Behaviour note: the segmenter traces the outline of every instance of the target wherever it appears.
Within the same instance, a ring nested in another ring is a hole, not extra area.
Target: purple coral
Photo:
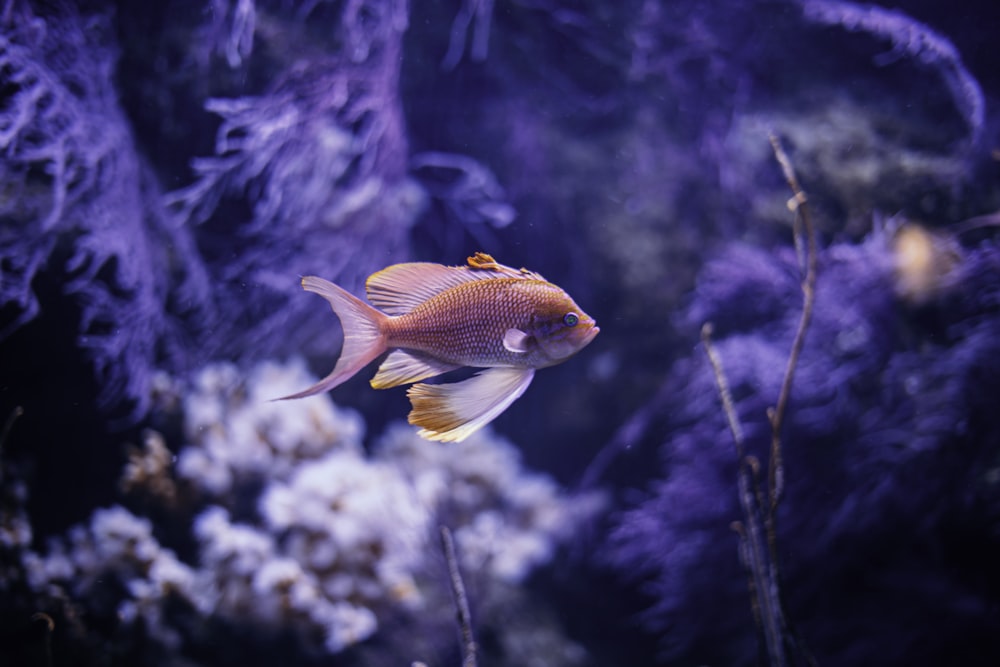
[[[114,24],[105,16],[83,16],[67,8],[36,15],[18,3],[11,3],[0,40],[0,75],[4,84],[0,121],[0,146],[5,194],[0,203],[0,260],[4,269],[0,300],[10,318],[0,325],[0,336],[6,336],[37,316],[41,307],[32,282],[45,271],[80,305],[79,342],[93,361],[105,408],[131,398],[135,417],[148,410],[152,372],[157,366],[179,372],[217,356],[276,355],[309,348],[306,341],[322,341],[324,354],[331,350],[313,303],[301,295],[295,276],[311,272],[352,284],[404,254],[410,229],[427,199],[423,188],[408,176],[408,152],[398,88],[402,36],[408,23],[405,1],[349,3],[332,22],[335,39],[309,45],[309,58],[268,63],[280,72],[265,93],[209,98],[206,109],[221,118],[214,155],[193,160],[194,183],[165,197],[133,138],[131,124],[119,105],[115,80],[118,55],[109,38]],[[232,22],[231,39],[224,47],[227,58],[240,64],[252,55],[252,37],[259,18],[285,22],[282,29],[306,31],[303,22],[274,8],[262,16],[252,1],[218,5],[221,23]]]
[[[33,319],[41,310],[32,283],[41,272],[49,270],[65,276],[64,291],[77,299],[81,312],[79,344],[88,351],[100,381],[104,406],[126,397],[136,401],[136,413],[144,413],[148,405],[149,381],[158,353],[180,355],[182,351],[170,346],[172,321],[165,313],[168,299],[175,298],[184,308],[197,309],[208,301],[203,277],[188,232],[169,223],[158,206],[155,181],[137,151],[113,84],[116,51],[105,39],[110,27],[104,16],[83,17],[69,9],[41,18],[15,4],[6,17],[0,40],[0,75],[4,88],[0,118],[0,173],[6,189],[0,205],[0,257],[4,275],[0,287],[0,305],[10,306],[17,314],[0,329],[1,338]],[[67,257],[63,266],[49,266],[50,261]]]
[[[942,544],[943,536],[997,520],[1000,498],[996,484],[986,482],[981,470],[998,455],[999,431],[989,416],[988,397],[997,395],[1000,320],[995,305],[1000,292],[999,251],[991,244],[967,253],[947,306],[907,313],[893,292],[894,259],[885,235],[877,234],[861,245],[836,244],[823,253],[813,323],[801,358],[783,434],[787,494],[777,514],[787,613],[821,663],[909,664],[959,654],[982,661],[996,660],[995,646],[983,654],[991,623],[997,622],[995,602],[954,568],[964,557],[958,544]],[[675,366],[659,403],[669,414],[670,434],[663,446],[664,474],[647,499],[622,515],[613,536],[612,562],[641,579],[656,601],[646,617],[651,627],[660,629],[668,654],[731,664],[751,664],[754,653],[754,621],[730,523],[741,516],[737,500],[735,455],[707,360],[700,350]],[[800,303],[794,283],[795,259],[737,245],[706,267],[687,315],[692,329],[706,319],[721,317],[717,343],[751,452],[765,462],[771,429],[764,414],[777,395]],[[985,549],[997,549],[996,533],[961,537]],[[755,303],[725,277],[756,286]],[[914,630],[931,622],[937,624],[933,642]]]
[[[251,349],[255,357],[282,354],[327,340],[315,315],[315,303],[302,297],[295,276],[313,273],[351,285],[403,255],[411,227],[423,210],[426,197],[423,188],[407,175],[408,149],[398,88],[402,38],[407,26],[407,3],[396,1],[350,3],[342,8],[331,38],[313,46],[320,51],[287,64],[263,94],[209,98],[204,107],[220,118],[213,155],[192,160],[193,183],[166,196],[177,225],[198,226],[206,260],[212,267],[226,332],[205,342],[214,355],[240,355]],[[247,56],[240,49],[232,45],[226,50],[236,61]],[[287,28],[296,35],[306,27],[292,22]],[[234,22],[249,10],[240,2]]]
[[[879,59],[881,63],[889,62],[903,55],[913,57],[939,71],[969,131],[969,144],[974,147],[979,144],[985,127],[986,107],[985,97],[979,84],[963,64],[959,51],[948,38],[903,12],[884,8],[873,4],[861,4],[839,0],[806,0],[802,6],[807,20],[827,25],[838,25],[852,31],[862,31],[890,40],[894,46],[891,53]]]

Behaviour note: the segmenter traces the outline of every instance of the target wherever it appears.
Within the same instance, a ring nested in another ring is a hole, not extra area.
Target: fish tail
[[[333,283],[315,276],[305,276],[300,283],[304,289],[324,297],[340,320],[344,333],[343,347],[334,369],[316,384],[302,391],[277,400],[301,398],[328,391],[348,380],[387,349],[384,323],[389,317]]]

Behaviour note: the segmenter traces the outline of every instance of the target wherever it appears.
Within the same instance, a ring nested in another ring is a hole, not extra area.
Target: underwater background
[[[471,665],[495,666],[798,665],[1000,665],[1000,77],[1000,9],[988,1],[863,4],[836,0],[303,0],[6,2],[0,17],[0,665]],[[406,424],[406,392],[371,390],[367,371],[322,397],[271,403],[314,382],[333,365],[342,334],[329,308],[298,285],[301,275],[320,275],[360,295],[367,275],[399,261],[460,265],[477,250],[545,275],[599,322],[602,334],[574,359],[539,373],[529,391],[490,426],[462,443],[427,442]],[[450,528],[470,608],[476,655],[463,643],[438,526]]]

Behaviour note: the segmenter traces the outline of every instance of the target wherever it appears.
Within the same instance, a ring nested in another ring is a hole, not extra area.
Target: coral
[[[358,414],[334,406],[325,397],[312,397],[295,401],[274,402],[277,397],[290,394],[312,378],[301,359],[282,365],[272,362],[263,362],[252,369],[245,377],[230,363],[209,366],[196,375],[183,398],[186,436],[190,445],[178,455],[177,472],[182,479],[190,480],[198,489],[220,497],[228,497],[237,483],[255,479],[285,480],[304,461],[318,459],[333,450],[345,450],[355,456],[360,455],[365,426]]]
[[[467,228],[475,236],[475,226],[487,224],[498,229],[506,227],[513,222],[516,216],[516,210],[507,200],[506,194],[494,175],[488,168],[467,156],[433,152],[425,152],[413,156],[410,162],[412,168],[431,195],[440,200],[448,210],[448,217]]]
[[[213,25],[206,36],[209,42],[216,44],[217,51],[224,56],[229,66],[235,68],[243,64],[252,52],[257,18],[257,10],[254,0],[212,0],[211,16],[213,17]]]
[[[463,57],[469,26],[474,23],[470,53],[471,60],[480,62],[486,59],[488,52],[489,34],[493,8],[493,0],[463,0],[462,7],[453,19],[448,50],[442,62],[442,67],[447,70],[454,69]]]
[[[313,382],[299,360],[288,364],[262,363],[243,378],[232,365],[213,365],[200,372],[183,403],[189,444],[180,451],[177,469],[189,506],[194,554],[181,560],[157,539],[150,521],[119,506],[96,511],[88,526],[75,526],[66,538],[52,540],[46,555],[28,551],[23,557],[31,585],[40,594],[55,596],[60,587],[94,614],[116,614],[128,627],[141,620],[151,637],[174,649],[196,640],[186,634],[175,603],[183,603],[186,613],[259,629],[294,633],[306,645],[337,653],[377,633],[383,615],[430,617],[447,626],[451,606],[440,601],[436,527],[441,521],[453,527],[463,568],[475,574],[478,595],[489,601],[489,589],[502,590],[552,558],[555,547],[601,507],[600,495],[567,497],[549,478],[523,470],[514,446],[485,430],[455,447],[426,443],[407,425],[392,425],[367,457],[360,443],[365,429],[357,413],[335,406],[325,395],[294,402],[268,402],[275,392]],[[114,609],[92,607],[94,601],[114,602]],[[127,480],[136,478],[136,461],[127,467]]]
[[[214,356],[241,356],[250,348],[258,358],[305,349],[322,334],[313,302],[302,298],[295,275],[315,274],[353,286],[406,250],[410,229],[425,208],[426,192],[407,172],[408,148],[398,87],[403,33],[407,26],[407,4],[398,0],[346,4],[333,26],[334,40],[316,44],[307,31],[308,24],[279,14],[267,14],[267,21],[280,21],[282,31],[299,37],[288,45],[291,52],[270,65],[280,71],[263,93],[208,98],[204,108],[220,120],[211,156],[192,159],[193,183],[167,194],[166,203],[178,225],[200,226],[200,238],[227,238],[227,244],[203,243],[206,259],[212,267],[227,335],[216,335],[206,342]],[[248,55],[255,23],[266,18],[251,11],[253,3],[239,3],[234,10],[233,41],[225,49],[234,63]],[[248,284],[255,289],[252,301],[245,296]]]
[[[315,304],[302,297],[295,276],[312,272],[356,286],[361,279],[404,253],[411,227],[425,207],[426,192],[408,173],[408,151],[398,87],[400,54],[408,17],[406,2],[362,2],[343,7],[338,20],[324,14],[337,38],[319,44],[308,36],[308,23],[276,6],[260,13],[254,2],[216,3],[215,24],[207,33],[226,33],[219,46],[233,65],[249,65],[255,31],[265,22],[271,38],[285,33],[302,37],[288,54],[252,64],[277,71],[264,91],[246,85],[237,93],[209,97],[204,106],[220,120],[213,156],[193,159],[194,183],[164,196],[159,187],[164,155],[187,161],[186,145],[150,156],[156,175],[133,138],[131,122],[118,103],[115,21],[106,15],[85,16],[60,5],[36,16],[19,1],[9,4],[0,43],[0,75],[4,84],[0,121],[1,175],[5,184],[0,206],[1,306],[5,307],[0,336],[9,334],[37,316],[41,307],[32,284],[42,272],[79,303],[79,343],[93,361],[104,409],[130,398],[132,419],[146,415],[153,372],[160,367],[179,374],[219,356],[238,357],[251,351],[260,357],[306,349],[322,336],[324,324],[314,316]],[[210,61],[197,70],[205,78],[195,90],[212,91]]]
[[[463,565],[471,571],[510,583],[520,582],[534,567],[550,560],[557,543],[571,537],[574,529],[602,508],[605,500],[600,494],[578,494],[571,503],[562,502],[557,485],[549,477],[521,469],[519,453],[510,443],[488,432],[445,447],[427,447],[411,427],[401,424],[389,428],[375,446],[375,460],[390,463],[404,475],[422,506],[434,508],[441,520],[452,527]]]
[[[942,324],[928,327],[928,314],[897,299],[893,236],[876,232],[863,245],[833,244],[821,256],[814,317],[800,361],[783,433],[786,495],[778,511],[778,533],[784,566],[786,611],[820,662],[908,664],[982,645],[991,617],[989,597],[955,574],[953,559],[962,555],[932,546],[972,516],[988,525],[1000,509],[1000,488],[982,483],[981,470],[997,456],[1000,437],[981,396],[996,396],[997,337],[998,249],[990,243],[966,253],[945,299],[938,299],[934,311]],[[611,560],[630,576],[647,577],[656,602],[646,618],[652,627],[669,629],[663,641],[671,655],[749,665],[753,650],[753,620],[730,522],[740,517],[736,488],[736,460],[707,361],[699,350],[676,364],[658,401],[663,410],[670,406],[669,435],[663,445],[664,473],[645,501],[621,515],[614,534]],[[706,266],[684,320],[692,330],[705,321],[716,321],[717,344],[751,453],[764,460],[771,435],[765,409],[776,399],[800,305],[794,255],[767,253],[737,244]],[[919,618],[937,623],[933,647],[927,647],[905,629]],[[849,627],[868,629],[846,639],[840,619],[851,609]],[[978,537],[980,548],[997,548],[987,530]]]
[[[163,548],[153,535],[151,520],[134,515],[122,506],[96,510],[89,525],[73,527],[65,541],[55,540],[50,543],[49,551],[43,558],[34,552],[26,552],[24,559],[28,583],[40,593],[59,598],[58,587],[65,586],[71,596],[99,601],[98,605],[107,604],[106,591],[113,581],[125,589],[125,596],[114,609],[95,607],[92,611],[99,614],[118,614],[127,625],[142,619],[154,638],[169,646],[176,646],[180,639],[178,634],[162,622],[162,602],[175,596],[190,600],[199,599],[201,595],[196,575],[192,568],[179,561],[173,551]]]
[[[915,58],[939,71],[969,132],[969,146],[976,147],[982,138],[985,120],[985,97],[979,84],[964,66],[958,50],[946,37],[901,11],[888,9],[872,4],[859,4],[837,0],[806,0],[803,4],[803,12],[807,20],[828,25],[838,25],[852,31],[862,31],[890,40],[894,51],[880,59],[882,64],[905,55]]]
[[[993,157],[997,129],[994,6],[982,0],[962,9],[928,1],[900,8],[832,0],[603,1],[217,0],[199,3],[5,0],[0,16],[0,331],[0,402],[26,412],[0,458],[0,664],[280,664],[448,665],[460,662],[452,603],[436,536],[439,523],[452,529],[483,661],[494,665],[739,664],[754,657],[754,618],[730,522],[740,518],[735,455],[697,332],[710,319],[753,454],[764,460],[770,433],[765,411],[775,398],[801,304],[800,271],[794,251],[763,251],[789,236],[788,196],[763,135],[770,129],[787,141],[825,240],[817,306],[784,424],[786,492],[777,520],[784,609],[822,664],[1000,663],[996,647],[1000,506],[997,428],[998,256],[985,223],[1000,206]],[[459,445],[437,446],[384,419],[404,399],[345,387],[341,395],[367,417],[322,398],[273,402],[303,387],[337,350],[340,328],[323,303],[300,291],[301,275],[321,275],[358,294],[366,275],[399,260],[454,262],[478,249],[511,255],[596,305],[608,326],[582,381],[558,370],[503,428],[519,448],[489,430]],[[608,557],[634,586],[565,557],[561,544],[578,536],[601,499],[562,491],[610,437],[618,458],[598,457],[583,483],[608,483],[618,508]],[[922,223],[871,232],[872,211],[890,211]],[[143,419],[119,432],[108,409]],[[943,223],[981,215],[957,237]],[[646,601],[648,634],[632,627]]]
[[[780,133],[794,149],[798,171],[821,191],[813,197],[833,207],[847,206],[851,222],[861,229],[869,229],[872,210],[912,210],[931,187],[950,187],[968,177],[968,152],[958,150],[938,136],[925,132],[909,119],[896,120],[894,111],[871,110],[869,101],[824,95],[824,100],[807,108],[771,109],[739,114],[733,119],[724,143],[733,164],[726,168],[728,187],[735,193],[751,192],[751,209],[754,217],[774,223],[788,220],[784,190],[753,189],[746,176],[766,168],[772,158],[761,138],[766,128]],[[911,141],[922,132],[923,142]],[[891,125],[895,131],[889,134],[885,128]]]
[[[4,277],[0,285],[0,304],[18,312],[0,331],[2,338],[38,315],[40,306],[32,284],[41,271],[54,270],[64,277],[63,289],[80,303],[79,342],[93,360],[105,407],[125,397],[136,401],[135,414],[145,413],[152,371],[158,354],[182,366],[184,351],[174,345],[176,321],[165,313],[168,299],[176,299],[186,310],[197,311],[209,302],[202,272],[187,231],[170,225],[157,203],[157,189],[152,176],[137,151],[113,84],[116,53],[108,38],[111,27],[105,16],[80,16],[68,8],[41,18],[13,2],[0,35],[0,76],[4,85],[0,116],[0,178],[4,183],[0,206],[0,256]],[[46,266],[53,261],[65,262],[61,267]]]

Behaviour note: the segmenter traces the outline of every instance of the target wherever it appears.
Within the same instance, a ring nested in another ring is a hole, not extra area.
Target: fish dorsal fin
[[[392,265],[371,275],[366,282],[366,290],[369,301],[378,308],[391,315],[401,315],[411,312],[415,307],[436,295],[469,279],[468,272],[459,268],[424,262],[415,262]]]
[[[435,385],[421,384],[413,385],[407,393],[412,405],[412,410],[408,418],[410,424],[420,427],[419,435],[430,440],[453,442],[461,441],[493,420],[509,407],[526,390],[534,375],[534,369],[495,367],[481,372],[461,382]]]
[[[389,315],[400,315],[408,313],[425,301],[446,290],[471,281],[498,278],[510,278],[544,280],[539,274],[523,269],[515,269],[499,264],[489,254],[477,253],[468,259],[468,265],[460,267],[421,262],[395,264],[371,275],[366,282],[367,295],[370,302]]]

